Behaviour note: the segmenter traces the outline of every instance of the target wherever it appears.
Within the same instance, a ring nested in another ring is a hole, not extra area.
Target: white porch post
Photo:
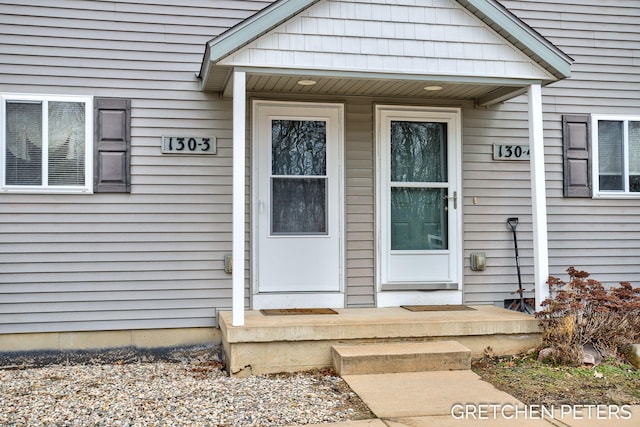
[[[528,108],[530,151],[531,188],[532,198],[533,247],[536,311],[540,310],[542,301],[549,296],[548,287],[546,283],[549,273],[546,203],[545,168],[543,130],[543,120],[541,86],[537,84],[529,86],[528,95]]]
[[[246,113],[246,72],[234,71],[233,78],[233,154],[232,209],[232,257],[233,261],[232,284],[232,326],[244,326],[244,319],[245,245],[245,148],[246,144],[245,137]]]

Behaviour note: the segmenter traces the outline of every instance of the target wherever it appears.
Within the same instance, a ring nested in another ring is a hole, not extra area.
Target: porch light
[[[434,85],[424,86],[424,90],[429,91],[438,91],[443,89],[443,87],[442,86]]]
[[[304,86],[311,86],[316,84],[317,83],[315,80],[311,80],[310,79],[306,80],[300,80],[296,83],[299,85]]]

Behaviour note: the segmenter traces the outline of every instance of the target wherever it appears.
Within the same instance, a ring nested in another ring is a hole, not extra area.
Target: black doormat
[[[329,308],[295,308],[293,309],[264,309],[260,310],[263,315],[271,316],[276,315],[313,315],[318,314],[322,315],[327,314],[338,314],[337,312]]]
[[[413,312],[432,311],[462,311],[475,310],[475,309],[467,306],[461,305],[404,305],[400,307]]]

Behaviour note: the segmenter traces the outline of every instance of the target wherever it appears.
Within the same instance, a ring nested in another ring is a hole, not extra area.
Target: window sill
[[[88,195],[93,194],[92,189],[86,188],[25,188],[5,187],[0,190],[1,194],[58,194],[56,195],[65,194],[81,194]]]
[[[594,194],[592,198],[595,199],[606,199],[621,200],[628,199],[633,200],[640,199],[640,193],[621,193],[612,192],[610,193],[602,193]]]

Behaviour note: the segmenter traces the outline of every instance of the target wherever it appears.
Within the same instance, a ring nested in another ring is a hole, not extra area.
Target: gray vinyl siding
[[[211,94],[201,92],[197,77],[206,41],[268,5],[270,1],[220,1],[190,0],[178,3],[166,0],[114,2],[110,1],[4,1],[0,6],[0,93],[67,94],[128,98],[132,99],[132,194],[48,195],[0,193],[0,333],[214,326],[217,309],[231,306],[230,276],[223,272],[223,255],[231,251],[231,103]],[[217,156],[173,156],[160,154],[160,136],[181,134],[218,136]]]
[[[574,2],[534,1],[500,1],[503,5],[574,59],[571,78],[543,87],[543,102],[550,274],[566,280],[566,269],[571,266],[590,272],[593,278],[610,285],[629,280],[637,287],[640,274],[640,200],[563,198],[562,114],[601,114],[640,115],[640,29],[637,24],[640,19],[640,1],[609,1],[604,4],[586,1]],[[465,253],[491,245],[487,271],[482,273],[466,271],[466,302],[499,301],[510,296],[494,293],[499,290],[517,289],[517,284],[511,236],[504,222],[510,211],[526,223],[519,225],[519,242],[525,288],[532,288],[532,254],[530,209],[527,204],[529,169],[506,172],[507,167],[494,162],[482,167],[474,161],[473,168],[479,167],[486,176],[477,184],[473,180],[477,173],[469,171],[475,139],[470,137],[472,130],[465,129],[465,195],[472,196],[479,191],[495,194],[495,186],[499,187],[506,198],[493,198],[485,213],[465,199]],[[526,97],[520,97],[486,112],[478,110],[465,112],[467,120],[472,115],[496,118],[490,133],[502,136],[511,129],[510,139],[526,143]],[[520,194],[503,187],[508,184],[522,186]],[[495,167],[500,167],[500,175],[495,174]],[[513,127],[518,122],[520,131]],[[476,190],[476,184],[485,187]],[[492,179],[486,179],[489,171]],[[477,218],[475,212],[482,212]]]
[[[492,156],[493,144],[528,144],[528,123],[526,98],[523,102],[510,102],[498,108],[486,109],[471,108],[463,110],[463,196],[464,298],[467,304],[499,304],[505,299],[515,298],[513,292],[518,289],[518,284],[512,231],[505,220],[510,217],[518,217],[520,222],[517,228],[517,234],[523,286],[530,291],[533,287],[531,205],[531,179],[528,161],[495,161]],[[484,252],[487,258],[485,271],[470,271],[470,256],[471,252]],[[475,196],[478,204],[472,203]]]
[[[375,271],[374,267],[375,253],[375,192],[374,187],[375,177],[374,170],[375,146],[372,101],[367,99],[352,99],[346,105],[346,142],[345,146],[346,166],[346,270],[346,303],[348,307],[375,306]]]

